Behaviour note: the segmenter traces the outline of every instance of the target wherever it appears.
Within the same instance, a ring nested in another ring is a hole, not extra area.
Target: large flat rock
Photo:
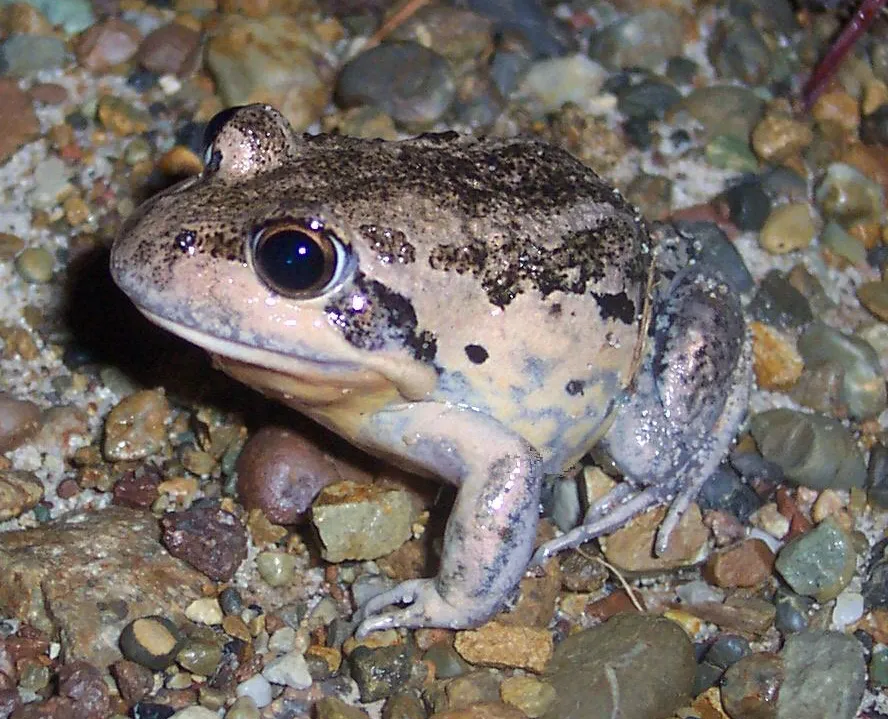
[[[103,668],[121,657],[118,640],[122,628],[136,617],[154,614],[165,615],[176,621],[183,616],[184,608],[201,594],[200,588],[207,578],[183,562],[171,556],[159,542],[160,530],[156,518],[148,512],[116,507],[100,511],[74,513],[44,527],[0,533],[0,613],[18,618],[46,632],[61,642],[63,660],[83,659]]]

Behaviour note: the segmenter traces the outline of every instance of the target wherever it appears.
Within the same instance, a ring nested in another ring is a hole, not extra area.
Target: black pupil
[[[267,279],[273,286],[283,291],[297,292],[315,288],[330,275],[325,254],[316,240],[307,234],[298,230],[281,230],[270,235],[262,240],[256,251],[256,259]]]

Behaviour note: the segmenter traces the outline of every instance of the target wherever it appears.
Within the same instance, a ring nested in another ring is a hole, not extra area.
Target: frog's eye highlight
[[[306,299],[318,296],[340,283],[346,272],[349,264],[348,248],[318,219],[309,218],[301,221],[288,221],[264,227],[256,233],[250,245],[252,264],[260,279],[273,291],[283,296],[296,299]]]

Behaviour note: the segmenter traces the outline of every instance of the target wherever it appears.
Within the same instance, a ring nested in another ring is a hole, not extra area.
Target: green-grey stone
[[[879,414],[886,408],[886,386],[878,354],[872,346],[860,337],[845,334],[819,321],[810,325],[798,340],[798,349],[808,368],[832,362],[842,368],[840,401],[847,406],[850,417],[857,419],[867,419]]]
[[[826,218],[835,220],[843,225],[848,226],[860,221],[879,222],[885,207],[884,193],[881,186],[850,165],[844,163],[834,162],[828,166],[827,171],[816,190],[815,198],[822,212]]]
[[[0,6],[6,6],[21,1],[39,10],[54,25],[60,25],[66,33],[71,34],[79,33],[94,24],[96,20],[90,0],[0,0]]]
[[[823,229],[819,240],[822,247],[828,248],[832,253],[846,260],[856,267],[867,267],[867,253],[866,248],[861,241],[851,235],[834,220],[830,220]]]
[[[866,471],[862,456],[853,438],[845,427],[837,420],[819,415],[800,412],[784,408],[779,408],[754,415],[750,421],[751,432],[763,456],[781,467],[787,479],[794,483],[818,489],[834,488],[845,489],[864,486]]]
[[[258,570],[260,575],[266,583],[273,587],[285,586],[293,581],[296,560],[294,556],[283,552],[271,551],[266,551],[259,554],[256,561]]]
[[[734,135],[721,134],[714,137],[705,145],[705,153],[708,163],[717,168],[741,172],[755,172],[758,168],[758,162],[747,141]]]
[[[883,687],[888,686],[888,647],[880,646],[873,650],[869,665],[869,674],[872,684],[877,687]]]
[[[854,719],[864,694],[866,679],[866,667],[863,647],[856,638],[835,631],[807,631],[789,636],[780,655],[784,662],[784,679],[780,687],[777,702],[777,719]]]
[[[837,597],[850,581],[855,571],[857,556],[850,537],[833,518],[829,517],[811,530],[795,538],[782,548],[776,558],[775,567],[790,587],[799,594],[813,597],[820,603],[826,602]]]

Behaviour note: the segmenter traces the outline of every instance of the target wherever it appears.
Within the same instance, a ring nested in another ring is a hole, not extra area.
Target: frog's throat
[[[312,414],[309,408],[350,405],[354,403],[375,405],[401,401],[414,401],[426,397],[434,388],[436,381],[435,369],[417,364],[405,369],[397,358],[373,355],[365,357],[356,357],[354,361],[320,360],[280,353],[220,338],[159,316],[140,308],[148,319],[162,328],[206,350],[213,359],[214,365],[234,378],[284,403]]]

